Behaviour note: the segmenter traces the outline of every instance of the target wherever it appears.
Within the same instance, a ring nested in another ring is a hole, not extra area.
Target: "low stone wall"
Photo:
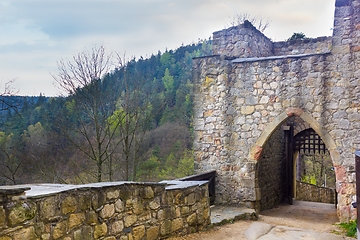
[[[48,240],[52,239],[75,240],[90,240],[95,239],[114,240],[118,239],[125,240],[146,240],[163,239],[173,236],[183,235],[202,230],[210,224],[210,212],[207,182],[189,182],[171,181],[164,183],[138,183],[124,182],[91,184],[78,186],[70,185],[27,185],[7,187],[0,187],[0,240],[30,240],[34,239]]]
[[[335,204],[336,202],[336,193],[335,189],[329,188],[320,187],[310,184],[297,181],[296,184],[296,199],[299,200],[317,202],[328,203]]]

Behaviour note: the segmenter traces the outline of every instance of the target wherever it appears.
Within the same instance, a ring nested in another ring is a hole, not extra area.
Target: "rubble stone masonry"
[[[195,95],[194,122],[195,138],[194,143],[196,168],[199,173],[217,169],[216,200],[217,204],[232,204],[244,203],[253,208],[259,208],[261,202],[266,205],[265,196],[270,203],[276,204],[269,194],[262,196],[265,173],[275,177],[279,169],[276,162],[268,158],[273,155],[280,159],[279,153],[271,154],[266,146],[272,135],[285,122],[291,117],[295,117],[316,131],[325,143],[333,161],[336,177],[338,201],[337,209],[340,220],[345,221],[356,218],[356,211],[350,204],[355,197],[355,166],[354,153],[360,146],[360,0],[336,0],[333,36],[312,39],[273,43],[248,23],[220,31],[214,33],[214,55],[194,59],[193,71],[194,91]],[[265,155],[266,163],[263,167],[259,166]],[[266,171],[261,170],[266,164]]]
[[[111,240],[146,240],[165,239],[171,236],[183,235],[205,229],[210,223],[210,212],[207,182],[177,182],[173,181],[168,184],[162,183],[142,183],[120,182],[90,184],[78,186],[70,185],[53,185],[45,184],[33,186],[13,186],[0,188],[0,240],[51,240],[55,239],[70,240],[92,240],[96,239]]]

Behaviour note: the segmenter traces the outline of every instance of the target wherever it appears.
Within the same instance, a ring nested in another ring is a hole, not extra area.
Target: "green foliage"
[[[75,89],[70,96],[49,98],[43,96],[35,97],[12,97],[10,101],[19,108],[15,111],[10,109],[2,112],[0,128],[5,137],[12,133],[11,141],[12,151],[18,162],[27,161],[31,167],[30,171],[23,170],[20,164],[17,173],[21,173],[25,182],[35,181],[39,182],[84,183],[96,180],[96,161],[88,161],[86,154],[90,154],[92,148],[98,152],[97,157],[102,159],[97,163],[104,163],[102,175],[104,180],[124,180],[124,163],[125,155],[131,151],[132,162],[130,167],[134,168],[136,172],[136,179],[151,181],[160,180],[160,178],[176,178],[193,174],[192,139],[191,135],[193,108],[192,58],[211,55],[211,40],[199,40],[198,42],[154,55],[148,58],[132,59],[126,64],[126,68],[120,67],[109,73],[100,79],[96,79],[85,86]],[[126,130],[133,138],[127,138],[126,146],[114,142],[110,143],[110,138],[125,142],[125,134]],[[74,143],[82,148],[81,150],[74,148]],[[156,139],[151,135],[160,129],[157,133]],[[146,142],[141,142],[144,134]],[[105,127],[99,127],[103,122]]]
[[[293,34],[289,39],[288,37],[287,41],[297,40],[301,40],[308,39],[305,35],[304,33],[300,32],[298,33],[293,33]]]
[[[165,69],[164,77],[162,77],[162,81],[166,90],[166,91],[171,93],[174,89],[174,80],[173,76],[171,76],[168,68]]]
[[[156,156],[152,155],[148,160],[144,161],[139,164],[139,168],[137,172],[137,180],[146,181],[156,181],[158,178],[158,174],[160,165],[161,165],[160,161]]]
[[[302,176],[302,177],[301,181],[305,183],[310,183],[308,184],[316,185],[317,181],[316,180],[316,176],[314,175],[306,175]]]
[[[346,223],[341,223],[338,225],[346,231],[346,236],[355,238],[356,237],[357,229],[357,220],[352,220]]]

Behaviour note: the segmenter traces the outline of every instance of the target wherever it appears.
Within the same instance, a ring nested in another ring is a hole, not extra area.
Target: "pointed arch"
[[[336,166],[341,165],[340,156],[339,152],[336,149],[336,144],[329,133],[324,129],[320,125],[312,116],[303,110],[299,108],[287,108],[284,112],[277,117],[272,122],[267,125],[258,139],[255,143],[250,150],[249,155],[249,159],[256,161],[260,159],[263,148],[265,144],[270,137],[277,128],[289,118],[293,116],[298,116],[304,121],[308,123],[321,138],[325,144],[330,153],[333,163]]]

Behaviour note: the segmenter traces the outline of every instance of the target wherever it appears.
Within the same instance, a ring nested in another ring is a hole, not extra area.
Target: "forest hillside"
[[[194,174],[192,143],[193,139],[192,122],[193,101],[192,88],[192,58],[211,54],[211,40],[202,40],[196,43],[161,52],[148,58],[133,59],[98,78],[94,78],[82,86],[74,86],[66,97],[50,97],[1,96],[2,104],[0,126],[0,185],[31,183],[86,183],[100,181],[118,181],[122,180],[141,181],[156,181]],[[65,84],[66,76],[60,71],[60,84]]]

